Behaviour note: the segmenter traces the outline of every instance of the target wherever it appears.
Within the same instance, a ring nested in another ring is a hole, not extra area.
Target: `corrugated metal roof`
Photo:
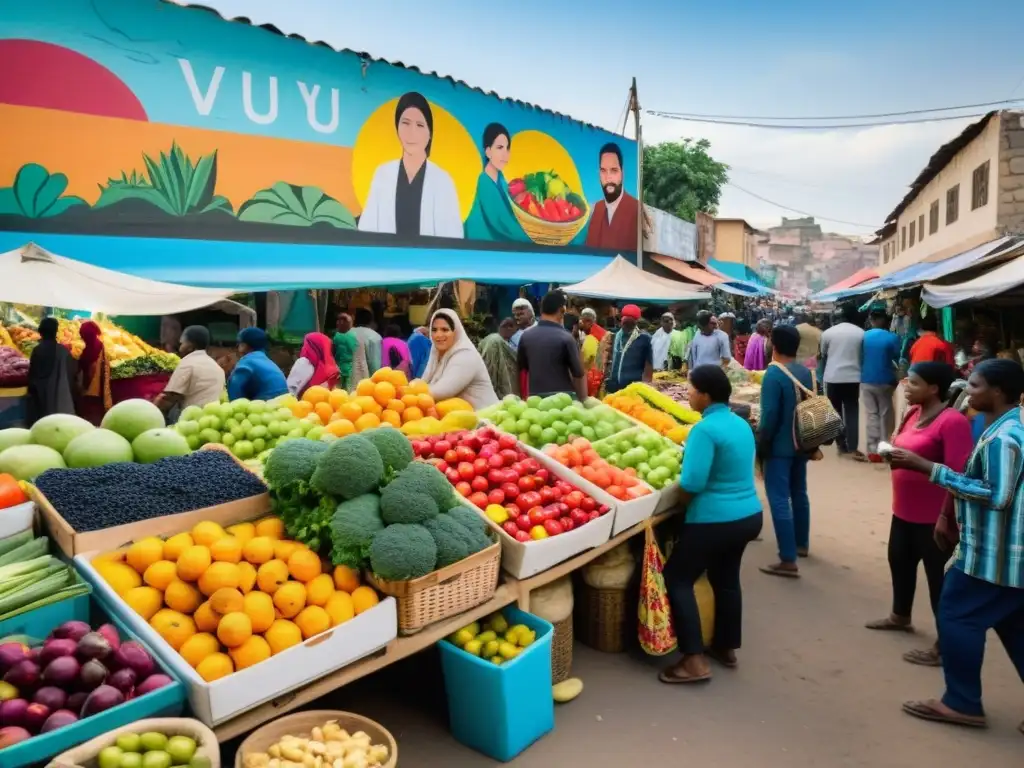
[[[991,111],[976,122],[969,125],[956,137],[942,146],[933,154],[928,163],[911,185],[910,190],[903,199],[889,215],[886,220],[887,226],[896,220],[901,213],[910,205],[927,184],[939,174],[959,152],[982,133],[992,118],[997,115],[998,111]],[[884,228],[875,234],[881,234]]]
[[[504,97],[499,94],[472,85],[448,75],[443,75],[434,71],[425,71],[413,65],[407,65],[399,61],[391,61],[347,48],[337,48],[324,41],[314,41],[294,33],[286,33],[271,23],[257,24],[246,16],[226,17],[216,9],[197,3],[192,3],[185,0],[160,0],[166,4],[178,6],[184,9],[209,12],[226,22],[240,23],[265,30],[280,36],[301,41],[310,45],[327,48],[337,53],[351,53],[370,63],[381,63],[405,69],[450,82],[455,85],[459,85],[487,96],[493,97],[505,102],[549,114],[565,120],[569,120],[593,129],[611,133],[615,132],[572,117],[568,115],[513,98]]]

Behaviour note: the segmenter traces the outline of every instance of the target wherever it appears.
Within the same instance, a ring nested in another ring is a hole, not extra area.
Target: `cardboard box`
[[[196,718],[212,728],[240,714],[378,651],[398,636],[396,604],[394,598],[385,598],[379,604],[341,625],[330,629],[253,666],[210,683],[206,682],[143,618],[124,603],[92,566],[90,560],[103,552],[79,554],[75,559],[76,567],[93,586],[95,595],[103,605],[125,623],[186,686],[190,703]],[[235,523],[245,518],[237,518],[225,522]]]
[[[107,552],[116,550],[146,536],[166,537],[182,531],[190,530],[197,523],[207,520],[226,525],[270,514],[270,495],[265,493],[231,502],[201,509],[88,532],[77,532],[56,510],[39,490],[30,485],[30,495],[38,507],[43,524],[50,537],[69,559],[87,551]]]

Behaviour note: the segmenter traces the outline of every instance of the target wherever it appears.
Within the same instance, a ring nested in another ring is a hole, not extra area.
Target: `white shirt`
[[[289,393],[297,397],[303,391],[315,372],[315,369],[312,363],[304,357],[300,357],[295,361],[287,378],[287,385]]]
[[[427,159],[421,199],[420,235],[454,238],[464,238],[464,227],[456,188],[450,174]],[[379,165],[373,177],[365,206],[358,223],[358,230],[396,234],[396,202],[398,175],[401,168],[401,159]]]
[[[610,225],[618,206],[622,199],[624,194],[624,189],[615,201],[610,203],[606,201],[606,207],[608,222]]]
[[[859,383],[861,379],[861,368],[863,341],[865,330],[851,323],[843,322],[830,328],[822,333],[820,345],[822,356],[826,359],[823,379],[825,383]]]
[[[651,342],[652,346],[653,368],[656,370],[663,370],[667,368],[668,362],[668,353],[671,337],[671,332],[666,332],[663,328],[659,327],[657,331],[652,335]]]

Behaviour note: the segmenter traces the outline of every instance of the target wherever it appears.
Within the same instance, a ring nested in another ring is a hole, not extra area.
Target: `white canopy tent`
[[[560,290],[568,294],[584,297],[623,301],[628,300],[666,304],[688,301],[707,301],[711,296],[706,292],[700,292],[681,282],[663,278],[650,274],[635,266],[619,255],[612,262],[590,277],[573,285],[561,286]]]
[[[941,308],[967,300],[989,298],[1012,290],[1024,284],[1024,254],[977,277],[958,284],[946,285],[927,283],[922,287],[922,299],[930,306]]]
[[[0,301],[13,303],[64,308],[126,316],[153,316],[173,314],[210,306],[224,301],[232,294],[232,290],[199,288],[150,280],[95,266],[53,254],[32,243],[0,255]]]

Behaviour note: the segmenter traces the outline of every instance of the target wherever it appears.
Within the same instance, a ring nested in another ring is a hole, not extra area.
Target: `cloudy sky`
[[[643,109],[707,114],[802,117],[894,112],[1020,98],[1024,109],[1024,61],[1019,36],[1024,24],[1022,0],[862,0],[834,3],[817,0],[718,0],[717,4],[687,0],[641,0],[632,4],[602,0],[559,4],[546,0],[488,3],[466,0],[373,0],[201,0],[228,16],[244,15],[258,23],[271,22],[285,31],[462,79],[472,85],[543,106],[618,131],[631,77],[636,76]],[[724,192],[719,214],[746,218],[757,226],[770,226],[795,209],[816,215],[829,230],[865,235],[885,219],[934,150],[959,132],[970,119],[843,130],[801,131],[771,130],[683,122],[645,115],[642,123],[645,142],[704,136],[712,142],[712,155],[732,166],[731,184]]]

